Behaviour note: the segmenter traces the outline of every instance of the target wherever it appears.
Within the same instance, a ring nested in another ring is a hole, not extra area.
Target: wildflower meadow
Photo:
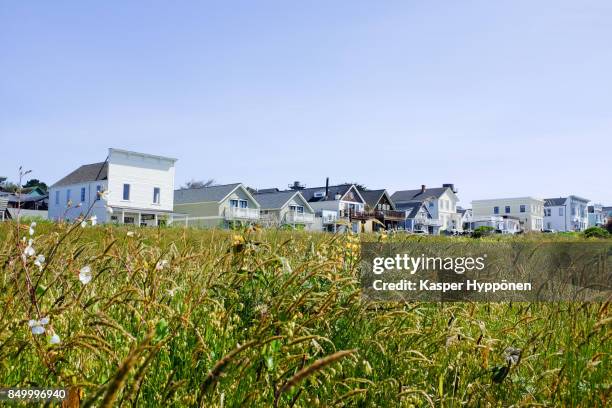
[[[62,387],[71,391],[65,406],[287,407],[348,406],[368,407],[479,406],[610,406],[611,313],[609,303],[399,303],[367,301],[361,295],[359,280],[360,243],[364,240],[430,239],[434,245],[467,238],[335,234],[249,229],[238,231],[202,230],[172,227],[141,229],[97,224],[93,219],[67,223],[29,222],[0,224],[0,383],[2,387]],[[545,239],[584,239],[577,236]],[[543,239],[526,236],[515,240]]]

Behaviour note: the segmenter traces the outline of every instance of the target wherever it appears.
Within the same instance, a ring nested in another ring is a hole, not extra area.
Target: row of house
[[[328,178],[323,186],[307,188],[296,182],[284,190],[274,188],[254,189],[239,183],[193,188],[174,189],[175,165],[178,159],[110,148],[106,160],[98,163],[83,165],[53,184],[49,190],[49,218],[56,220],[73,220],[86,214],[95,215],[98,221],[150,226],[170,223],[211,228],[250,224],[274,227],[284,226],[316,231],[345,231],[364,232],[382,230],[402,230],[430,234],[470,230],[482,225],[488,225],[503,233],[549,230],[582,230],[592,223],[604,223],[605,206],[587,206],[588,200],[576,196],[544,200],[530,197],[472,201],[473,209],[463,209],[458,206],[458,192],[453,184],[444,184],[440,187],[429,188],[423,184],[419,189],[397,191],[390,195],[386,189],[364,190],[353,184],[330,185]]]
[[[24,188],[19,192],[12,192],[0,190],[0,221],[16,218],[18,212],[23,216],[46,218],[48,206],[48,193],[43,189],[39,187],[31,187],[29,188]]]

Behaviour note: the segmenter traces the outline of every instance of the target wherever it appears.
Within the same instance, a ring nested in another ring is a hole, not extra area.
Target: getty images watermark
[[[456,243],[425,242],[385,243],[362,243],[361,281],[364,295],[370,298],[382,300],[465,301],[600,301],[610,299],[612,276],[612,242],[577,243],[483,242],[477,241]]]

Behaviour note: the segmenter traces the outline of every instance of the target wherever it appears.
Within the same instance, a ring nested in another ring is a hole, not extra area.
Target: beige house
[[[289,191],[269,191],[256,193],[254,196],[260,205],[260,218],[262,225],[273,227],[288,226],[298,229],[311,229],[315,219],[315,212],[299,191],[287,190]]]
[[[174,209],[175,213],[173,223],[194,226],[213,228],[226,228],[236,225],[242,225],[258,223],[260,219],[260,205],[243,184],[239,183],[221,185],[198,188],[180,189],[174,191]]]
[[[506,198],[478,200],[472,201],[472,207],[474,219],[493,216],[508,216],[518,218],[522,231],[540,231],[543,229],[544,209],[544,200],[531,197],[519,197],[517,198]]]

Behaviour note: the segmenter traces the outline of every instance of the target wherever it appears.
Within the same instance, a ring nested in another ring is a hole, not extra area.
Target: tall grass
[[[5,223],[0,226],[0,386],[61,386],[79,389],[83,406],[353,406],[556,406],[606,406],[610,400],[611,313],[609,303],[490,303],[423,303],[401,304],[367,302],[361,298],[358,277],[360,239],[354,236],[272,231],[225,232],[184,229],[133,229],[105,226],[74,228],[66,224],[45,224],[36,226],[33,247],[47,258],[41,269],[32,264],[34,257],[22,259],[28,227]],[[504,350],[509,347],[521,348],[521,359],[500,382],[493,379],[498,369],[505,366]],[[49,316],[45,335],[33,334],[27,321]],[[90,265],[93,279],[87,285],[78,280],[80,268]],[[406,239],[371,235],[363,239]],[[53,333],[61,338],[60,344],[49,343]],[[447,242],[442,237],[431,242]]]

